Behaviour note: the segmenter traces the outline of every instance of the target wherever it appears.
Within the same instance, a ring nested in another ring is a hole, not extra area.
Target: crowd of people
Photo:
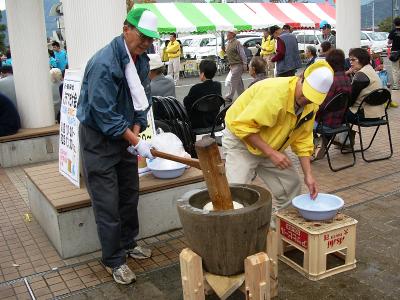
[[[13,71],[13,63],[10,49],[8,49],[0,60],[0,91],[1,95],[0,100],[0,104],[2,108],[0,126],[0,136],[4,136],[11,135],[17,132],[21,125],[20,118],[18,111],[18,105],[15,87]],[[68,61],[66,49],[61,48],[60,43],[54,40],[50,45],[52,49],[48,49],[49,57],[49,76],[51,84],[52,98],[54,110],[54,120],[58,122],[60,121],[60,112],[61,102],[63,83],[63,79],[65,71],[68,67]],[[8,117],[3,119],[3,114]],[[12,126],[6,125],[8,124],[13,124]]]

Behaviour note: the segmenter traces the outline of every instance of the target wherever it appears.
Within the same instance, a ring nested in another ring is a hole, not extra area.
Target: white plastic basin
[[[147,165],[148,167],[151,171],[154,177],[162,179],[167,179],[176,178],[182,175],[183,175],[184,171],[185,171],[186,165],[184,164],[159,158],[156,158],[152,160],[147,160]]]
[[[310,220],[319,221],[333,219],[335,216],[338,210],[342,208],[345,202],[339,197],[334,195],[329,194],[319,193],[316,199],[311,199],[310,194],[306,194],[300,195],[296,197],[292,200],[292,205],[297,208],[299,212],[305,219]]]

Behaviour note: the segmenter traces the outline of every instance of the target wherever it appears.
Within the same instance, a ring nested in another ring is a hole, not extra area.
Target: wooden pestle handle
[[[213,204],[214,210],[224,210],[233,209],[233,205],[232,198],[228,182],[225,173],[224,163],[222,162],[218,147],[214,139],[209,137],[203,137],[202,139],[196,142],[195,147],[207,186],[208,192]]]
[[[151,152],[154,157],[157,157],[182,163],[196,168],[201,170],[200,164],[198,159],[188,158],[178,156],[163,152],[153,149],[151,149]]]

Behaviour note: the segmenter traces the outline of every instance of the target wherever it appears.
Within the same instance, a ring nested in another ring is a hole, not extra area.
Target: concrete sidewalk
[[[60,257],[35,219],[31,216],[27,197],[26,180],[23,170],[19,168],[0,168],[0,299],[30,299],[26,282],[37,299],[68,298],[87,299],[121,299],[133,297],[135,299],[182,299],[178,260],[179,253],[186,246],[183,232],[179,230],[140,241],[153,249],[154,256],[150,259],[141,261],[129,260],[129,265],[139,276],[137,284],[127,287],[116,286],[99,262],[100,252],[65,260]],[[337,194],[345,200],[347,213],[359,221],[357,232],[357,248],[356,255],[359,262],[355,270],[334,276],[318,282],[311,282],[302,277],[295,271],[280,263],[279,273],[279,299],[317,299],[330,298],[365,299],[400,298],[399,265],[400,246],[398,239],[400,232],[400,208],[398,203],[400,199],[400,163],[399,159],[400,133],[398,129],[400,124],[400,109],[389,109],[394,153],[392,159],[366,164],[357,153],[357,161],[354,167],[335,173],[330,171],[326,159],[313,163],[313,171],[322,192]],[[385,131],[381,131],[371,150],[371,155],[382,155],[388,152],[387,138]],[[338,163],[348,161],[350,155],[343,155],[337,150],[333,150],[332,155],[334,161]],[[399,103],[400,93],[395,92],[393,98]],[[299,167],[296,159],[294,164]]]

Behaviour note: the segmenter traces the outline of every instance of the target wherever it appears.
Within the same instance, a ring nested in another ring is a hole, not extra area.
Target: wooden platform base
[[[201,300],[205,299],[205,295],[215,292],[220,299],[226,299],[239,288],[245,294],[247,300],[267,300],[277,295],[277,281],[271,277],[271,271],[272,261],[265,252],[261,252],[248,257],[244,260],[245,273],[232,276],[219,276],[204,271],[202,265],[202,258],[187,247],[180,253],[181,274],[184,300]]]

